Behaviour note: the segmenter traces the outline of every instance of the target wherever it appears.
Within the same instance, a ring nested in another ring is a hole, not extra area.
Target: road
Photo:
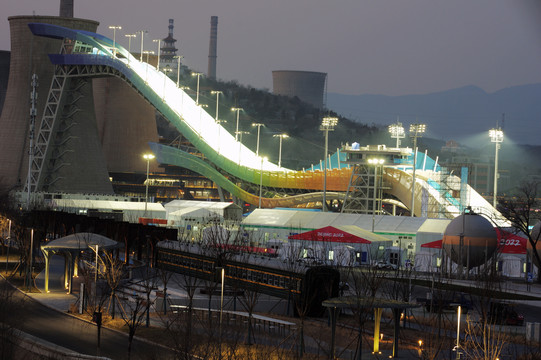
[[[22,305],[21,311],[25,311],[15,326],[27,333],[47,341],[82,354],[97,355],[97,330],[96,326],[45,306],[10,287],[13,296],[13,300]],[[128,339],[127,335],[113,330],[102,328],[100,355],[114,359],[127,359]],[[156,358],[158,353],[161,359],[172,358],[172,353],[166,349],[152,344],[134,339],[132,346],[132,352],[131,359],[145,359]],[[6,281],[2,278],[0,286],[6,286]]]

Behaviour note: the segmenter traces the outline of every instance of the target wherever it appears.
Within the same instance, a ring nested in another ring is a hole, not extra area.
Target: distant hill
[[[427,124],[427,136],[446,141],[453,139],[470,146],[478,145],[483,138],[488,139],[487,131],[498,123],[502,127],[502,114],[506,114],[503,126],[506,140],[519,144],[541,145],[541,83],[506,88],[493,93],[488,93],[478,87],[470,86],[439,92],[421,95],[392,96],[376,95],[349,95],[329,93],[327,97],[327,107],[350,119],[369,125],[386,125],[396,122],[398,116],[405,127],[416,122]]]

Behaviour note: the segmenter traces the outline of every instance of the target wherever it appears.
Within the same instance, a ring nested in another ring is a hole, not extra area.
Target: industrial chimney
[[[209,47],[208,64],[208,68],[207,77],[211,79],[216,79],[216,71],[217,49],[217,34],[218,16],[211,16],[211,25],[210,36]]]
[[[60,0],[60,8],[59,15],[60,17],[73,18],[74,6],[74,0]]]

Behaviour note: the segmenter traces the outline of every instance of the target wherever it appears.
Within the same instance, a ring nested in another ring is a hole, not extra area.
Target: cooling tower
[[[28,142],[31,77],[34,72],[39,77],[36,124],[36,133],[39,129],[52,78],[54,67],[49,60],[48,54],[60,52],[61,40],[32,36],[27,23],[35,22],[46,23],[95,32],[99,23],[92,20],[60,17],[40,16],[14,16],[9,18],[11,39],[11,57],[8,87],[0,121],[0,189],[6,190],[16,188],[22,189],[26,180],[28,168]],[[88,192],[111,193],[112,187],[109,181],[104,159],[100,147],[95,120],[91,82],[71,92],[67,83],[67,96],[79,96],[81,100],[77,105],[79,109],[70,120],[80,126],[73,130],[68,140],[71,148],[66,150],[67,159],[60,162],[48,164],[59,170],[55,177],[53,185],[62,191],[71,192],[83,191]]]
[[[216,79],[216,73],[217,51],[217,36],[218,16],[211,16],[211,25],[210,36],[209,47],[208,64],[208,68],[207,77],[210,79]]]
[[[327,73],[303,71],[293,71],[283,70],[281,71],[272,71],[273,85],[273,93],[277,95],[282,95],[292,97],[297,97],[301,100],[310,104],[318,108],[324,108],[324,96]]]
[[[155,111],[153,107],[147,102],[133,89],[121,80],[113,77],[93,79],[94,99],[98,129],[103,151],[107,164],[108,172],[146,172],[146,162],[141,156],[145,153],[150,152],[148,141],[158,142]],[[150,168],[154,173],[158,168],[156,162],[150,162]]]
[[[0,115],[2,110],[7,90],[9,76],[10,58],[10,51],[0,51]]]

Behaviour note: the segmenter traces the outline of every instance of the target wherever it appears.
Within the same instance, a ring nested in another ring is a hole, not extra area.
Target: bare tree
[[[121,316],[124,322],[128,328],[128,359],[132,358],[131,357],[131,350],[134,336],[139,327],[143,324],[145,317],[146,312],[146,308],[145,299],[139,296],[134,296],[136,297],[131,297],[120,303],[121,309]]]
[[[532,249],[531,253],[536,263],[541,265],[541,255],[539,252],[538,244],[541,239],[541,231],[536,234],[530,234],[530,228],[539,220],[539,216],[537,212],[541,204],[539,197],[539,181],[524,181],[517,188],[513,197],[505,200],[498,205],[498,209],[504,218],[510,221],[516,232],[526,236]],[[538,282],[541,282],[541,276],[538,276]]]

